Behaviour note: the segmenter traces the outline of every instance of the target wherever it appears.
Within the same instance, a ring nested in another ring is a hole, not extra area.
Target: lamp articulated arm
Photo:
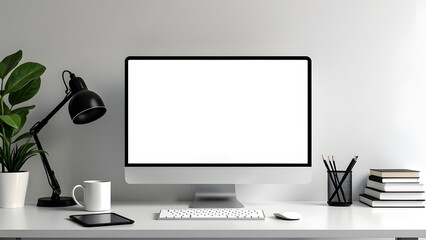
[[[61,189],[59,184],[55,176],[55,174],[50,165],[47,158],[46,154],[45,154],[40,141],[37,135],[41,130],[56,113],[70,100],[74,93],[69,92],[61,102],[60,102],[58,106],[53,109],[51,113],[50,113],[42,120],[34,125],[30,130],[33,136],[36,143],[37,147],[40,151],[40,156],[48,178],[49,183],[53,191],[51,198],[52,201],[57,201],[60,199]]]
[[[39,198],[38,201],[37,206],[46,207],[59,207],[75,205],[76,204],[72,197],[68,197],[60,196],[61,192],[61,188],[49,163],[46,155],[43,150],[41,143],[38,137],[38,134],[53,116],[69,101],[68,111],[74,124],[85,124],[93,121],[103,116],[106,112],[105,106],[101,98],[95,93],[88,90],[86,85],[82,78],[75,76],[72,72],[65,70],[62,74],[62,78],[66,87],[66,96],[44,119],[36,123],[30,130],[30,132],[34,138],[37,147],[40,151],[40,155],[47,177],[49,184],[53,191],[52,196]],[[69,83],[69,87],[66,85],[64,75],[65,73],[69,73],[70,77]]]

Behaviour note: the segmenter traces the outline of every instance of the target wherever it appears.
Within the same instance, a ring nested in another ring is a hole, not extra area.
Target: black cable
[[[70,75],[74,74],[68,70],[64,70],[62,73],[62,79],[64,84],[66,88],[65,93],[67,94],[71,92],[71,91],[65,81],[64,75],[65,73],[69,73]]]

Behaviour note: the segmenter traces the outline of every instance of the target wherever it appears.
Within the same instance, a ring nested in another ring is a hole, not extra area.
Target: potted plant
[[[33,62],[28,62],[18,65],[22,58],[22,51],[20,50],[15,53],[4,58],[0,63],[0,137],[1,141],[0,146],[0,161],[2,169],[0,175],[0,207],[9,208],[20,207],[24,205],[27,188],[29,172],[20,170],[28,159],[40,152],[32,141],[32,135],[30,132],[20,133],[26,121],[29,111],[35,107],[34,105],[23,104],[36,95],[40,87],[41,81],[40,77],[44,72],[46,68],[41,64]]]

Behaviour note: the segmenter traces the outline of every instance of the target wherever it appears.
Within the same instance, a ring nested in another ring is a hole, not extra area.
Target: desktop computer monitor
[[[248,57],[222,56],[132,56],[125,59],[125,181],[132,184],[201,184],[206,188],[197,192],[192,207],[243,207],[235,197],[234,184],[258,184],[309,183],[311,175],[311,61],[309,57],[299,56],[290,57],[276,56],[252,56]]]

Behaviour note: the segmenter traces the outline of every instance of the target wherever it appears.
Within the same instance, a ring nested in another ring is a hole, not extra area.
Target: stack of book
[[[399,208],[406,207],[417,207],[424,208],[425,196],[423,184],[420,183],[420,172],[415,170],[405,169],[370,169],[370,175],[365,188],[364,193],[360,195],[360,202],[368,205],[372,207],[395,207]]]

